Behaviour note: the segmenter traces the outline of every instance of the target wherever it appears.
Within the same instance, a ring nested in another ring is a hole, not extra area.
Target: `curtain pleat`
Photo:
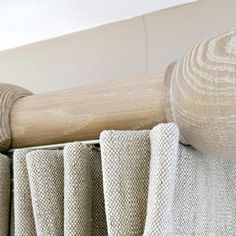
[[[7,235],[9,231],[10,210],[10,200],[11,184],[10,165],[10,161],[8,157],[1,154],[0,155],[0,235]]]
[[[28,173],[26,161],[26,155],[30,150],[23,149],[19,149],[14,152],[13,160],[13,164],[14,172],[13,170],[14,190],[14,203],[15,231],[15,236],[32,236],[36,235],[35,224],[32,205],[30,190]]]
[[[14,208],[14,193],[13,195],[12,193],[11,200],[11,210],[9,223],[10,225],[9,235],[12,236],[16,235],[15,234],[15,223]],[[13,191],[11,192],[13,193]],[[13,188],[14,190],[14,187]]]
[[[142,235],[144,228],[146,213],[147,197],[150,151],[149,131],[103,131],[101,134],[100,139],[102,159],[102,164],[104,184],[104,191],[106,215],[107,219],[108,235],[125,235]]]
[[[13,190],[14,194],[11,208],[15,213],[10,215],[10,194],[11,182],[9,157],[0,156],[0,235],[30,236],[34,235],[45,236],[63,235],[68,236],[156,236],[180,236],[193,235],[236,236],[236,161],[215,159],[198,151],[191,147],[179,144],[179,130],[174,124],[161,124],[148,131],[102,131],[100,138],[100,145],[101,151],[97,148],[85,145],[78,142],[70,143],[65,146],[64,150],[38,150],[22,149],[15,151],[13,158]]]
[[[67,144],[64,150],[64,164],[65,172],[64,181],[65,185],[64,190],[65,194],[64,203],[65,211],[64,215],[65,235],[82,235],[80,236],[99,235],[103,236],[107,235],[106,223],[103,194],[101,160],[100,152],[96,149],[87,147],[88,146],[78,143]]]
[[[50,236],[60,236],[64,235],[63,223],[64,221],[63,199],[64,193],[64,182],[63,184],[64,176],[63,159],[63,155],[62,151],[50,150],[51,151],[39,150],[30,152],[26,155],[30,186],[34,217],[35,218],[36,228],[37,235],[41,236],[45,235]]]
[[[91,159],[91,169],[92,189],[92,235],[94,236],[98,235],[105,236],[107,235],[107,227],[105,209],[104,199],[103,186],[102,164],[101,159],[101,155],[99,150],[93,147],[92,152],[90,157]]]
[[[151,155],[150,168],[147,213],[145,227],[144,236],[157,236],[175,235],[173,231],[173,225],[172,208],[174,192],[177,162],[178,158],[178,139],[179,133],[175,126],[171,125],[168,126],[164,125],[160,125],[152,129],[150,133],[151,147]]]
[[[90,165],[91,160],[90,159],[91,154],[89,149],[85,145],[79,144],[71,144],[66,146],[64,150],[64,161],[65,175],[64,177],[65,185],[64,189],[65,193],[64,203],[65,211],[65,218],[64,223],[65,231],[65,235],[72,235],[70,236],[79,235],[83,236],[87,235],[91,235],[92,229],[92,221],[91,217],[92,207],[92,195],[91,191],[92,187]]]

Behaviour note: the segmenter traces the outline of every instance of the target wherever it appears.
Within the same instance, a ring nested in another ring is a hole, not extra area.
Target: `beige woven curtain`
[[[77,142],[68,144],[63,150],[38,150],[20,149],[15,152],[13,158],[13,186],[14,200],[10,206],[10,193],[11,183],[9,158],[1,155],[0,162],[0,235],[27,236],[37,235],[41,236],[58,236],[62,235],[71,236],[87,236],[91,235],[102,236],[136,236],[140,235],[149,236],[159,236],[216,235],[231,236],[236,235],[236,162],[231,160],[222,160],[211,158],[190,147],[179,144],[177,127],[172,124],[162,124],[155,127],[150,131],[103,131],[100,138],[101,150]]]

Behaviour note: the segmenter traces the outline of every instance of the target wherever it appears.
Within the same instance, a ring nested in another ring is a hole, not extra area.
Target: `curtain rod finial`
[[[0,151],[4,151],[10,148],[11,142],[12,136],[11,138],[10,119],[10,115],[11,109],[16,100],[23,97],[28,96],[33,94],[29,91],[21,87],[15,85],[3,83],[0,83],[0,118],[1,122],[0,131]]]
[[[166,113],[167,121],[171,121],[176,122],[180,130],[182,141],[191,145],[202,152],[225,158],[236,158],[236,62],[236,31],[229,31],[231,32],[222,33],[210,38],[204,40],[197,44],[185,55],[183,59],[171,64],[167,70],[165,79],[166,95]]]

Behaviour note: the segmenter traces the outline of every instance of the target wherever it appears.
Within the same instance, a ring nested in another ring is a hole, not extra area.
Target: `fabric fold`
[[[15,231],[15,236],[32,236],[36,235],[35,224],[32,205],[30,190],[28,173],[26,161],[26,154],[31,150],[27,149],[19,149],[14,152],[13,159],[13,168],[14,190],[14,213],[15,221],[14,225]]]
[[[9,224],[10,224],[9,228],[10,226],[9,234],[10,236],[14,236],[15,234],[15,223],[14,208],[14,196],[13,191],[12,189],[11,204],[11,212]],[[12,186],[13,188],[14,190],[14,186]]]
[[[144,227],[146,212],[148,181],[150,153],[150,148],[149,131],[102,131],[100,138],[104,189],[105,206],[108,229],[108,235],[111,236],[126,235],[133,236],[142,235]]]
[[[92,225],[92,221],[91,217],[92,213],[92,197],[91,188],[92,188],[90,164],[90,151],[88,147],[79,143],[80,144],[69,144],[65,146],[64,153],[64,168],[65,172],[64,177],[64,203],[65,215],[64,223],[65,235],[69,235],[73,236],[80,235],[82,236],[91,235]]]
[[[151,130],[137,131],[102,131],[100,138],[101,152],[95,147],[85,145],[78,142],[66,144],[64,151],[54,150],[17,150],[14,154],[14,190],[15,236],[30,236],[35,235],[44,236],[77,236],[108,236],[180,236],[193,235],[236,236],[236,161],[215,159],[198,151],[192,147],[179,144],[179,132],[176,125],[170,124],[159,124]],[[4,219],[9,219],[9,197],[10,163],[8,158],[0,156],[0,211],[6,212],[0,220],[0,233],[4,234],[9,228]]]
[[[10,162],[10,160],[7,156],[0,154],[0,235],[3,236],[7,236],[9,231],[10,212],[11,184]]]
[[[92,148],[90,157],[91,159],[91,168],[92,190],[92,235],[95,236],[99,235],[103,236],[107,236],[107,226],[105,210],[104,197],[103,181],[102,166],[101,155],[100,150],[96,148]]]
[[[173,223],[172,208],[174,196],[175,183],[177,162],[178,161],[179,133],[178,128],[173,124],[160,124],[151,130],[150,134],[151,148],[150,172],[149,179],[148,201],[147,208],[147,213],[145,227],[144,236],[159,236],[174,235],[173,228]]]
[[[67,144],[64,150],[64,168],[65,172],[64,179],[64,191],[65,195],[64,200],[64,209],[65,207],[64,221],[65,235],[79,235],[83,236],[96,235],[104,236],[107,235],[105,214],[103,194],[102,179],[101,158],[100,153],[97,149],[89,147],[80,143],[70,143],[72,144]]]
[[[63,236],[64,234],[63,224],[64,216],[63,204],[64,188],[64,182],[63,184],[64,176],[63,159],[63,155],[62,151],[52,150],[39,150],[30,152],[26,155],[27,163],[27,167],[29,175],[30,188],[33,206],[33,211],[36,224],[36,230],[38,236]]]

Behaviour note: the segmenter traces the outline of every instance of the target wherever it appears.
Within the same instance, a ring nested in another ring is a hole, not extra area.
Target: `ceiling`
[[[174,6],[190,2],[194,2],[196,0],[102,0],[98,1],[94,0],[42,0],[38,1],[34,0],[23,0],[19,1],[15,0],[4,0],[0,2],[0,51],[6,50],[35,42],[52,38],[104,24],[130,18],[147,13]]]

